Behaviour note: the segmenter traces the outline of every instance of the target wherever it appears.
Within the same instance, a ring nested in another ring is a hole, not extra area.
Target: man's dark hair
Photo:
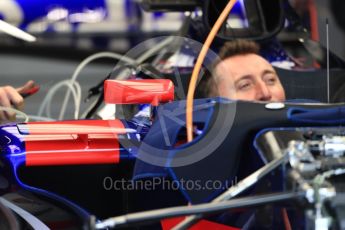
[[[259,52],[260,48],[258,44],[253,41],[249,40],[237,39],[239,40],[235,40],[227,42],[222,46],[219,52],[219,56],[220,60],[219,61],[238,55],[253,54],[259,54]],[[216,64],[216,62],[214,66],[215,68]]]
[[[238,55],[255,54],[259,55],[260,48],[258,44],[256,42],[249,40],[238,39],[231,41],[227,42],[221,47],[218,55],[219,57],[212,65],[212,73],[208,72],[205,75],[201,80],[199,87],[201,91],[199,94],[201,94],[201,97],[217,96],[215,92],[216,86],[216,82],[213,76],[215,67],[223,60]]]

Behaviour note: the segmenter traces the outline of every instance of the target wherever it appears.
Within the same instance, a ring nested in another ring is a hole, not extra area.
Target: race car
[[[186,101],[182,98],[174,101],[174,96],[180,85],[173,84],[183,79],[182,85],[188,85],[188,78],[177,79],[171,72],[157,73],[150,66],[140,65],[141,70],[147,75],[164,76],[165,79],[141,79],[148,76],[139,76],[130,80],[105,80],[104,85],[104,102],[111,104],[141,104],[138,113],[127,119],[115,119],[101,120],[93,119],[29,122],[4,124],[0,128],[1,196],[0,203],[2,228],[13,229],[105,229],[110,228],[189,229],[264,229],[287,228],[308,229],[343,228],[343,207],[344,142],[344,104],[326,103],[330,96],[334,103],[342,98],[343,70],[331,70],[330,89],[326,87],[327,77],[324,70],[304,72],[279,69],[289,99],[310,99],[314,101],[258,102],[234,101],[222,98],[202,98],[193,100],[193,140],[188,143],[186,128]],[[135,66],[125,65],[136,73]],[[259,35],[266,36],[268,31],[263,30]],[[229,38],[219,35],[219,41]],[[186,76],[191,75],[186,66]],[[296,90],[296,85],[301,86],[302,90]]]

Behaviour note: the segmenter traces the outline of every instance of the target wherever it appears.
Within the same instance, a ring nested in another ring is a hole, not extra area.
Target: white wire
[[[14,112],[19,115],[20,115],[25,119],[24,122],[28,122],[29,120],[29,116],[25,113],[19,110],[9,107],[0,106],[0,109],[1,111]]]
[[[120,54],[109,52],[101,52],[92,55],[83,60],[78,66],[74,72],[71,78],[71,83],[75,82],[79,74],[84,67],[92,61],[101,58],[114,58],[112,59],[123,61],[130,64],[135,64],[136,62],[135,60],[127,57]],[[67,106],[70,94],[70,91],[67,91],[61,108],[60,114],[58,119],[61,120],[63,119]],[[79,110],[77,113],[77,119],[79,115]]]
[[[52,87],[49,91],[43,103],[42,103],[38,116],[42,115],[43,109],[45,106],[46,114],[48,117],[52,117],[51,112],[50,114],[51,109],[50,108],[53,103],[52,104],[52,100],[54,96],[59,89],[65,86],[68,88],[66,89],[72,91],[72,93],[76,109],[77,111],[78,109],[78,103],[79,105],[81,95],[80,94],[78,88],[80,88],[79,84],[76,82],[75,84],[71,84],[70,80],[66,80],[59,82]],[[74,87],[75,85],[75,89]]]
[[[71,80],[66,80],[65,79],[66,83],[65,85],[60,85],[54,92],[49,99],[49,102],[47,103],[47,107],[46,109],[48,117],[51,117],[50,111],[51,111],[50,107],[53,103],[52,102],[54,94],[58,91],[58,88],[60,88],[64,86],[67,86],[67,90],[66,93],[71,91],[73,96],[75,108],[74,113],[74,119],[78,119],[78,115],[80,110],[81,98],[81,88],[79,82],[75,81],[76,82],[71,82]]]
[[[72,92],[73,98],[75,105],[76,110],[74,115],[75,119],[79,118],[77,116],[79,112],[79,107],[81,99],[81,89],[79,83],[77,82],[72,83],[71,80],[64,80],[60,82],[59,82],[52,87],[48,92],[41,105],[38,112],[38,116],[42,116],[43,114],[44,109],[45,109],[47,117],[52,117],[50,111],[50,107],[52,103],[52,100],[54,96],[58,91],[59,89],[63,87],[67,87],[68,92]]]
[[[170,36],[164,39],[159,43],[152,48],[148,50],[139,56],[136,60],[136,64],[138,65],[145,61],[147,59],[154,55],[158,52],[162,52],[162,50],[166,50],[166,47],[174,41],[175,37],[176,36]],[[129,69],[124,69],[117,74],[116,79],[119,80],[124,80],[128,78],[129,74],[125,72]],[[92,105],[88,107],[86,111],[90,111],[93,107]],[[83,116],[80,117],[85,118],[86,114],[84,112]]]
[[[70,93],[74,94],[74,100],[76,104],[75,105],[75,109],[74,118],[77,119],[79,118],[80,107],[81,101],[81,91],[79,83],[78,84],[76,80],[78,76],[84,67],[92,61],[101,58],[111,58],[125,62],[134,65],[140,64],[153,55],[158,52],[169,44],[174,40],[174,36],[172,36],[165,39],[155,46],[154,48],[150,49],[141,55],[137,60],[124,56],[120,54],[109,52],[102,52],[94,54],[88,57],[81,62],[76,69],[71,77],[69,86],[64,83],[60,86],[64,85],[68,87],[60,112],[58,119],[60,120],[64,119],[65,112],[66,110],[70,95]],[[51,103],[53,96],[58,89],[59,88],[53,88],[49,91],[54,91],[51,93],[49,92],[41,106],[38,115],[41,116],[43,112],[43,107],[46,107],[46,112],[48,117],[51,117],[50,108]],[[128,75],[119,73],[118,79],[125,79]],[[73,91],[72,86],[76,87],[77,92],[73,93],[74,89]],[[89,109],[87,109],[82,115],[83,118]],[[97,102],[95,102],[91,105],[93,105]]]
[[[74,119],[78,119],[79,105],[80,105],[81,97],[81,93],[80,86],[78,82],[73,82],[73,83],[69,80],[64,80],[66,81],[62,81],[60,85],[58,85],[49,98],[49,100],[47,104],[47,112],[50,112],[47,114],[49,118],[50,117],[51,117],[50,111],[51,111],[50,107],[53,103],[52,104],[53,97],[58,91],[58,89],[64,86],[68,87],[67,88],[67,92],[72,92],[73,99],[75,107],[74,118]]]
[[[62,84],[55,88],[52,92],[46,105],[46,112],[48,117],[52,117],[50,112],[51,110],[52,100],[54,96],[54,95],[59,89],[60,88],[64,86],[68,86],[67,87],[68,92],[69,90],[71,91],[74,98],[75,106],[75,110],[74,119],[78,119],[78,114],[80,106],[81,98],[81,88],[79,83],[77,82],[75,82],[71,83],[70,80],[65,80],[66,84]],[[63,80],[62,82],[64,82]]]

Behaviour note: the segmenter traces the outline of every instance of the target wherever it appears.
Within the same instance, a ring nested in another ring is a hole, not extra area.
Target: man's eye
[[[265,80],[266,84],[271,85],[275,84],[277,80],[277,78],[273,76],[269,77],[266,77]]]
[[[240,83],[237,88],[239,90],[245,90],[250,88],[251,87],[251,83],[249,82],[243,82],[245,83]]]

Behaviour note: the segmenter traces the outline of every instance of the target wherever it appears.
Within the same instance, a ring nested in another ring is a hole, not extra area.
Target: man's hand
[[[21,93],[24,93],[35,87],[35,85],[34,81],[30,80],[24,85],[18,88],[14,88],[11,86],[6,86],[0,87],[0,106],[7,107],[13,107],[19,110],[23,110],[24,106],[24,100],[22,96],[21,97]],[[15,119],[15,112],[3,111],[0,110],[0,120],[7,120],[14,121]]]

